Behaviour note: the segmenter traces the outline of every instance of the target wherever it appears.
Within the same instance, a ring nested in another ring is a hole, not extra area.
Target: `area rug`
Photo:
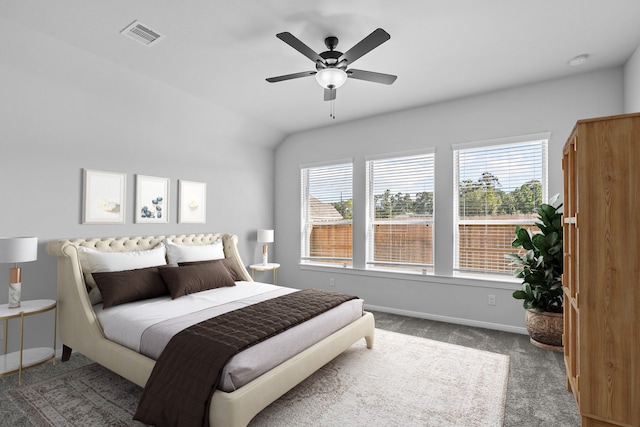
[[[509,364],[508,356],[377,329],[374,348],[367,350],[363,341],[357,343],[260,413],[250,423],[250,427],[333,426],[477,426],[501,426],[503,422]],[[97,365],[92,364],[32,385],[24,385],[7,393],[13,402],[34,426],[141,426],[131,419],[141,394],[141,388]]]

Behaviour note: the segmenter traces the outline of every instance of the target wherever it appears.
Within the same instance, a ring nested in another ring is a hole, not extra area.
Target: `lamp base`
[[[8,308],[16,308],[20,307],[21,295],[21,282],[17,282],[15,283],[10,283],[9,287]]]
[[[262,264],[265,265],[269,264],[268,263],[268,247],[265,243],[263,246]]]

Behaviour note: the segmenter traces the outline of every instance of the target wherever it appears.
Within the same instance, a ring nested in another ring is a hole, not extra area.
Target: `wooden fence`
[[[504,258],[504,254],[517,251],[510,245],[515,237],[515,225],[508,224],[502,225],[467,224],[459,226],[459,271],[483,271],[512,274],[514,266]],[[425,224],[381,224],[375,226],[374,260],[380,262],[391,262],[433,265],[433,227]],[[314,225],[311,234],[310,253],[311,257],[332,258],[352,258],[352,228],[350,224]],[[521,226],[537,233],[537,227],[533,225]],[[344,263],[344,261],[333,260],[328,262]]]
[[[478,224],[471,225],[459,225],[459,269],[462,271],[485,271],[497,273],[507,273],[511,274],[515,268],[510,261],[503,258],[506,253],[518,252],[517,248],[512,248],[511,244],[515,237],[515,225],[510,224],[504,225],[494,224],[490,225]],[[537,227],[533,225],[521,225],[521,227],[528,229],[532,232],[538,231]]]
[[[352,258],[352,228],[351,224],[334,224],[332,225],[314,225],[311,231],[310,242],[310,256],[324,258]],[[341,263],[337,259],[332,262]]]

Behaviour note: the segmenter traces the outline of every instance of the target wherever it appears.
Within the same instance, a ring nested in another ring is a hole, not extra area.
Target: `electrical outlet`
[[[334,278],[330,278],[329,281],[329,285],[331,288],[335,287],[335,280]]]
[[[488,305],[495,306],[496,304],[496,299],[495,295],[489,294],[488,297]]]

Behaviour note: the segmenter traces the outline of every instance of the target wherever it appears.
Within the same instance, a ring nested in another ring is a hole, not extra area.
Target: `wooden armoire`
[[[577,403],[583,427],[620,426],[640,426],[640,113],[578,121],[563,150],[564,200],[564,269],[563,280],[564,302],[564,353],[567,376],[567,388],[573,392]]]

